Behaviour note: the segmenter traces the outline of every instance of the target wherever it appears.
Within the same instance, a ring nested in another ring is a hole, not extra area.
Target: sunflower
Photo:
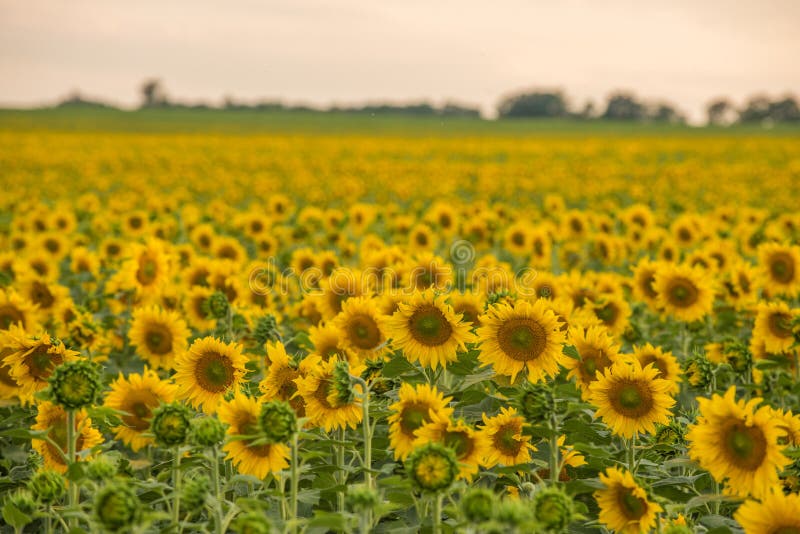
[[[800,495],[796,494],[787,495],[778,491],[772,491],[759,501],[749,500],[742,504],[735,514],[734,517],[744,530],[745,534],[791,534],[800,533]]]
[[[422,384],[415,387],[407,383],[403,383],[400,387],[398,401],[388,407],[393,413],[388,417],[390,446],[394,451],[394,458],[404,460],[413,451],[417,437],[416,431],[424,425],[433,421],[433,413],[443,417],[449,417],[454,409],[446,407],[451,397],[445,397],[433,386]]]
[[[646,259],[644,259],[637,264],[633,272],[633,287],[634,295],[637,299],[646,303],[651,309],[656,310],[658,306],[657,300],[658,294],[654,288],[655,276],[659,269],[659,264]]]
[[[435,369],[440,365],[444,368],[447,364],[457,360],[457,352],[467,350],[466,343],[474,342],[474,335],[470,331],[470,325],[460,320],[461,318],[455,315],[451,306],[445,302],[443,295],[429,291],[417,292],[404,303],[400,303],[399,308],[386,323],[387,336],[391,338],[393,347],[402,350],[405,357],[412,362],[419,361],[422,366]]]
[[[231,400],[222,402],[219,408],[218,419],[228,425],[227,433],[228,439],[223,448],[227,455],[226,459],[230,460],[240,473],[254,476],[262,480],[270,473],[276,473],[288,467],[289,450],[286,445],[278,443],[258,443],[256,436],[260,433],[258,419],[260,408],[258,401],[237,391]]]
[[[8,330],[13,325],[17,325],[27,331],[34,331],[37,327],[38,315],[37,306],[12,289],[4,289],[0,288],[0,331]]]
[[[44,440],[32,439],[32,447],[44,458],[45,466],[55,470],[60,473],[66,473],[67,467],[63,457],[68,453],[67,434],[67,415],[63,408],[50,402],[43,402],[37,405],[38,412],[35,423],[31,428],[32,430],[47,431],[47,436],[56,444],[54,445]],[[76,411],[75,419],[76,427],[76,453],[89,450],[103,442],[102,434],[92,426],[92,422],[84,410]],[[79,458],[86,458],[83,454]]]
[[[520,372],[527,369],[529,382],[535,382],[557,375],[565,359],[561,349],[565,339],[565,333],[561,328],[562,324],[543,299],[532,304],[526,301],[517,301],[514,305],[500,304],[490,307],[488,311],[480,320],[483,325],[476,332],[481,341],[481,352],[478,358],[484,366],[492,365],[497,374],[511,377],[512,382]]]
[[[201,331],[206,331],[212,329],[216,324],[215,319],[209,317],[208,310],[206,304],[207,300],[215,291],[208,287],[197,286],[191,288],[188,292],[183,302],[183,310],[185,315],[188,319],[190,325]]]
[[[461,315],[461,319],[462,323],[470,323],[472,328],[476,328],[481,326],[480,320],[480,316],[483,312],[485,298],[478,293],[474,292],[454,293],[450,294],[448,299],[456,315]]]
[[[710,399],[698,398],[700,413],[696,425],[691,426],[687,434],[689,444],[689,456],[696,461],[719,482],[727,480],[726,492],[743,497],[750,495],[759,498],[768,494],[771,488],[779,483],[778,473],[791,462],[782,452],[783,447],[778,444],[784,434],[781,421],[773,416],[771,408],[765,406],[755,410],[761,399],[756,398],[749,401],[735,400],[735,387],[731,386],[723,396],[715,395]]]
[[[345,301],[342,306],[342,311],[333,319],[332,324],[338,328],[343,334],[343,344],[362,359],[374,359],[377,352],[386,341],[385,328],[386,317],[379,313],[376,299],[365,297],[354,297]]]
[[[351,365],[358,363],[350,358],[352,354],[344,344],[342,332],[335,325],[327,323],[323,323],[316,326],[311,326],[308,331],[309,339],[315,348],[310,354],[319,356],[322,360],[326,361],[338,355],[345,356],[349,360]]]
[[[247,356],[242,354],[240,345],[227,343],[211,337],[206,337],[194,341],[187,352],[177,356],[175,360],[176,373],[173,378],[178,387],[177,398],[188,400],[195,408],[201,407],[206,414],[214,414],[218,404],[231,389],[235,389],[242,381],[246,371]]]
[[[406,288],[414,290],[422,290],[430,288],[438,290],[446,290],[452,287],[454,274],[452,267],[441,258],[429,252],[422,252],[415,256],[414,260],[409,263],[409,269],[406,275]]]
[[[567,378],[575,378],[584,400],[588,400],[590,394],[589,389],[590,384],[597,379],[597,371],[602,372],[619,358],[619,346],[604,326],[592,326],[587,329],[571,329],[569,343],[575,347],[579,355],[579,359],[567,358],[564,364],[570,371]]]
[[[691,322],[702,318],[712,312],[714,297],[714,290],[710,279],[706,273],[699,269],[684,265],[662,264],[655,275],[654,288],[657,294],[658,307],[682,321]]]
[[[744,261],[740,261],[732,265],[723,282],[726,293],[727,300],[733,304],[737,309],[742,310],[748,309],[757,301],[757,280],[758,272],[754,267]]]
[[[645,490],[638,485],[630,473],[611,466],[598,476],[606,488],[593,493],[600,508],[599,520],[612,531],[624,534],[634,534],[650,532],[655,528],[658,514],[663,511],[660,505],[649,501]]]
[[[152,412],[159,404],[172,402],[175,396],[175,386],[165,381],[161,380],[155,372],[145,367],[142,374],[132,373],[125,377],[120,373],[119,377],[111,384],[111,390],[107,393],[104,406],[126,413],[121,416],[122,424],[114,428],[115,436],[129,446],[135,452],[147,445],[153,443],[153,438],[144,434],[149,431]]]
[[[629,324],[629,319],[631,314],[631,310],[630,306],[624,298],[616,295],[605,295],[600,297],[590,305],[591,310],[602,324],[614,335],[619,335],[625,332]]]
[[[445,413],[433,411],[431,415],[431,421],[425,424],[416,431],[418,439],[414,446],[429,442],[438,442],[454,450],[459,464],[459,473],[458,478],[464,479],[469,482],[477,472],[484,459],[489,452],[490,442],[485,433],[476,431],[473,427],[462,420],[454,421]]]
[[[132,315],[131,326],[128,335],[131,345],[135,346],[140,356],[155,368],[172,369],[175,357],[185,351],[187,347],[187,339],[191,333],[178,312],[163,310],[157,307],[135,308]]]
[[[499,463],[505,466],[513,466],[528,463],[531,458],[530,452],[538,450],[530,442],[531,436],[523,434],[524,418],[518,415],[515,408],[502,408],[500,414],[490,418],[483,414],[483,426],[481,431],[489,441],[489,449],[484,461],[486,467],[493,467]]]
[[[308,372],[304,376],[296,377],[297,395],[301,396],[305,405],[305,412],[310,424],[322,427],[327,433],[334,429],[354,428],[361,422],[363,415],[361,401],[356,395],[343,399],[335,385],[333,374],[338,358],[332,358],[327,361],[323,361],[317,356],[311,356],[306,358]],[[360,386],[356,386],[356,390],[360,391]]]
[[[334,270],[329,277],[319,280],[318,284],[320,289],[319,294],[315,295],[318,300],[318,308],[322,313],[324,319],[331,319],[342,311],[343,303],[352,297],[367,296],[371,294],[370,277],[362,271],[343,267]]]
[[[680,379],[682,372],[678,361],[672,353],[667,351],[663,351],[660,347],[655,347],[649,343],[642,346],[633,346],[633,357],[638,360],[642,368],[644,368],[651,364],[658,371],[657,378],[663,379],[671,382],[670,394],[677,394],[680,388]]]
[[[59,284],[28,274],[29,275],[20,276],[17,285],[22,296],[30,302],[38,306],[38,312],[49,317],[53,316],[54,311],[58,309],[60,304],[66,300],[70,300],[69,289]]]
[[[438,247],[438,238],[432,229],[427,224],[417,224],[412,227],[408,233],[408,249],[413,252],[433,250]]]
[[[306,358],[297,365],[286,352],[283,344],[279,342],[269,342],[266,347],[267,357],[265,376],[259,384],[259,390],[263,396],[264,400],[282,400],[290,403],[299,417],[305,417],[305,405],[302,397],[295,395],[297,388],[296,379],[306,375],[309,369],[309,362],[317,360]]]
[[[779,295],[796,296],[800,290],[800,247],[795,245],[785,245],[774,243],[766,243],[758,247],[758,263],[764,288],[772,295]]]
[[[590,396],[589,401],[598,407],[596,414],[614,433],[629,439],[640,433],[655,433],[655,424],[669,424],[670,408],[676,403],[669,393],[673,384],[670,381],[658,378],[659,370],[651,364],[642,369],[638,360],[631,359],[618,361],[603,371],[597,380],[589,385]]]
[[[128,258],[121,267],[121,288],[127,290],[135,290],[137,296],[147,297],[157,293],[162,285],[167,282],[170,272],[170,264],[165,245],[159,240],[151,238],[144,244],[133,244],[130,250]]]
[[[758,304],[757,313],[753,330],[753,338],[763,342],[766,351],[770,353],[782,353],[788,351],[795,342],[791,324],[798,316],[798,310],[792,309],[783,301],[763,302]]]
[[[8,374],[20,387],[20,399],[27,401],[32,400],[34,393],[47,387],[49,378],[56,367],[67,361],[72,361],[79,358],[79,353],[68,349],[60,342],[51,338],[49,334],[43,332],[37,336],[30,335],[20,328],[13,328],[4,335],[3,364],[9,369]]]

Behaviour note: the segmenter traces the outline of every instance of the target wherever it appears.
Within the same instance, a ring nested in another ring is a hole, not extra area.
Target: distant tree
[[[607,104],[606,109],[602,116],[603,119],[618,120],[642,120],[647,117],[646,110],[646,106],[637,99],[632,93],[626,92],[617,92],[610,95]]]
[[[142,107],[156,107],[168,105],[168,101],[166,93],[159,79],[148,79],[141,85]]]
[[[739,112],[740,121],[744,123],[758,123],[763,122],[770,118],[770,109],[771,103],[769,98],[764,95],[757,95],[750,98],[745,105]]]
[[[686,122],[685,116],[678,110],[670,104],[665,102],[660,102],[651,107],[647,114],[647,118],[657,122],[662,122],[674,124],[682,124]]]
[[[461,117],[480,118],[480,111],[479,109],[450,102],[448,102],[439,110],[439,114],[443,116],[454,117]]]
[[[717,98],[709,103],[706,108],[707,116],[707,123],[710,125],[726,125],[737,121],[738,115],[733,105],[728,99],[722,98]]]
[[[590,100],[587,100],[583,107],[581,111],[576,114],[577,117],[583,119],[591,119],[596,117],[596,110],[594,102]]]
[[[533,91],[535,92],[521,93],[508,96],[502,99],[498,107],[498,114],[500,118],[537,117],[562,117],[568,114],[566,98],[561,91],[548,92],[546,91]]]
[[[776,122],[795,122],[800,121],[800,109],[797,101],[792,95],[788,95],[783,98],[770,103],[769,108],[769,118]]]

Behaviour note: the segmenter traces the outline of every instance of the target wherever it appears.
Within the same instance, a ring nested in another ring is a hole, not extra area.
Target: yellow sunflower
[[[761,398],[756,398],[747,402],[735,399],[735,387],[731,386],[723,396],[715,395],[710,399],[698,398],[700,413],[696,424],[692,425],[687,434],[689,444],[689,456],[696,461],[719,482],[727,481],[726,493],[744,497],[750,495],[759,498],[768,494],[770,490],[778,484],[780,471],[791,462],[782,452],[783,448],[779,443],[785,433],[781,426],[781,421],[773,417],[771,408],[764,406],[756,411],[756,406],[761,403]]]
[[[377,299],[362,297],[354,297],[345,301],[342,306],[342,311],[333,319],[332,324],[338,328],[343,334],[343,341],[346,347],[352,351],[361,359],[374,359],[382,345],[386,342],[385,325],[386,317],[379,312]]]
[[[484,413],[481,431],[489,441],[489,448],[484,461],[486,467],[490,468],[498,464],[506,466],[513,466],[528,463],[531,458],[530,452],[538,450],[530,443],[531,437],[522,433],[525,419],[518,415],[515,408],[502,408],[500,414],[490,418]]]
[[[324,361],[317,356],[310,356],[304,360],[308,366],[307,375],[296,378],[297,394],[303,398],[305,405],[305,412],[310,424],[322,427],[327,433],[334,429],[355,428],[361,421],[363,417],[361,402],[357,395],[347,395],[336,387],[333,374],[338,358],[334,358]],[[360,392],[360,385],[353,388]]]
[[[595,492],[594,496],[600,508],[599,518],[600,522],[613,531],[622,534],[635,534],[651,532],[655,527],[658,514],[663,511],[660,505],[649,501],[646,491],[638,485],[630,473],[611,466],[599,475],[600,481],[605,485],[604,489]]]
[[[664,263],[658,270],[655,275],[654,287],[656,291],[658,307],[682,321],[691,322],[702,318],[713,311],[714,291],[709,275],[702,270],[685,265],[674,265]]]
[[[263,480],[269,473],[276,473],[288,467],[289,450],[286,445],[278,443],[266,444],[255,444],[257,437],[241,438],[244,436],[255,436],[260,433],[258,419],[260,408],[258,401],[237,391],[231,400],[221,402],[218,413],[219,420],[228,425],[227,434],[229,438],[222,449],[227,453],[226,459],[230,460],[240,473],[250,475]]]
[[[658,372],[657,377],[671,382],[670,394],[675,394],[679,392],[682,372],[678,361],[672,353],[668,351],[664,351],[659,347],[655,347],[649,343],[642,346],[634,346],[633,357],[637,359],[643,368],[651,364],[656,368]]]
[[[417,438],[416,431],[433,420],[433,414],[437,414],[441,417],[449,417],[452,413],[453,409],[446,406],[452,398],[445,397],[433,386],[422,384],[415,387],[407,383],[403,383],[400,387],[398,401],[389,407],[392,414],[388,417],[390,446],[394,451],[394,458],[404,460],[413,451]]]
[[[346,357],[352,365],[358,362],[350,360],[351,353],[344,344],[342,332],[335,325],[327,323],[322,323],[316,326],[311,326],[308,331],[309,339],[315,348],[310,354],[318,355],[321,359],[326,361],[338,355]]]
[[[208,299],[215,291],[209,287],[195,286],[188,291],[183,302],[183,310],[191,326],[201,331],[207,331],[214,328],[216,324],[216,320],[209,317],[208,311],[206,307],[206,303]]]
[[[144,434],[149,431],[152,412],[159,404],[172,402],[175,396],[175,386],[165,381],[161,380],[155,372],[145,367],[142,374],[132,373],[125,377],[120,373],[119,377],[111,384],[111,389],[106,396],[104,405],[126,413],[120,417],[123,424],[114,428],[115,436],[129,446],[134,452],[149,444],[153,443],[153,438]]]
[[[458,293],[454,292],[449,295],[449,301],[456,315],[461,315],[461,321],[465,323],[469,323],[473,329],[481,326],[480,319],[484,309],[484,297],[478,293],[472,292]]]
[[[669,424],[670,410],[676,401],[669,394],[672,385],[670,381],[658,378],[659,370],[651,364],[642,369],[638,360],[631,359],[618,361],[603,371],[597,380],[589,385],[590,401],[598,408],[596,414],[616,434],[629,439],[640,433],[655,433],[655,424]]]
[[[29,275],[27,276],[21,276],[17,282],[17,286],[22,296],[27,300],[38,307],[37,312],[42,315],[48,318],[52,317],[54,313],[65,300],[70,300],[69,289],[59,284],[34,276]]]
[[[120,287],[127,290],[135,290],[138,297],[149,297],[157,294],[161,286],[168,281],[170,273],[170,265],[169,258],[164,242],[151,238],[144,244],[136,244],[132,245],[128,255],[128,259],[122,264],[120,274],[121,278]]]
[[[178,387],[177,398],[188,400],[194,408],[201,408],[206,414],[214,414],[218,404],[231,389],[235,389],[242,381],[246,371],[247,356],[242,354],[240,345],[227,343],[212,337],[206,337],[194,341],[188,350],[175,358],[175,374],[173,378]]]
[[[449,363],[456,361],[458,351],[467,351],[466,344],[474,341],[475,337],[470,331],[470,324],[461,321],[460,317],[456,316],[451,306],[444,302],[444,296],[431,291],[417,292],[405,303],[400,303],[398,311],[386,322],[387,336],[391,338],[393,347],[402,350],[405,357],[412,362],[419,361],[422,366],[435,369],[439,366],[445,367]]]
[[[753,330],[753,338],[762,342],[767,353],[782,353],[788,351],[794,343],[794,337],[792,329],[792,322],[798,315],[798,309],[791,309],[784,301],[776,301],[772,302],[762,302],[758,304],[757,313]]]
[[[16,328],[6,332],[4,339],[5,346],[3,351],[5,355],[2,362],[9,370],[9,375],[20,387],[20,398],[25,401],[31,401],[35,393],[47,387],[49,377],[57,366],[65,362],[74,360],[79,357],[79,353],[68,349],[60,342],[51,338],[49,334],[44,332],[35,336],[30,335],[20,328]]]
[[[562,324],[544,300],[539,299],[533,304],[526,301],[517,301],[513,306],[506,304],[499,304],[489,308],[488,312],[480,319],[482,325],[476,332],[481,341],[479,360],[485,366],[492,365],[497,374],[511,377],[512,382],[520,372],[527,369],[529,382],[536,382],[557,375],[566,358],[561,351],[566,338],[565,333],[561,328]]]
[[[9,288],[5,289],[0,288],[0,330],[7,330],[13,325],[18,325],[27,331],[33,331],[37,329],[38,315],[37,306],[12,289]]]
[[[800,290],[800,246],[774,243],[766,243],[758,247],[758,264],[761,276],[761,280],[765,289],[771,295],[786,295],[792,297],[796,296]]]
[[[133,311],[131,323],[128,335],[131,345],[137,347],[138,354],[154,368],[172,369],[175,357],[185,351],[188,345],[187,339],[191,334],[180,314],[174,311],[163,310],[155,306],[137,308]]]
[[[415,447],[428,442],[438,442],[454,450],[459,464],[459,473],[458,478],[464,479],[469,482],[477,472],[484,459],[489,452],[490,442],[485,433],[476,431],[473,427],[462,420],[454,421],[445,413],[433,411],[431,415],[431,421],[425,424],[416,431],[417,439]]]
[[[43,458],[46,466],[60,473],[66,473],[67,465],[63,457],[68,453],[67,434],[67,415],[63,408],[49,402],[43,402],[37,405],[38,412],[35,423],[30,429],[35,430],[48,431],[47,435],[59,448],[43,440],[32,439],[32,446]],[[86,451],[103,442],[102,434],[92,426],[92,421],[86,414],[85,410],[81,410],[76,413],[75,419],[76,427],[76,453]],[[85,459],[85,456],[81,455],[80,459]]]
[[[604,326],[593,326],[586,329],[571,329],[569,343],[575,347],[579,355],[579,359],[567,358],[563,364],[570,370],[567,378],[575,378],[584,400],[588,400],[590,394],[589,389],[590,384],[596,380],[598,371],[602,372],[619,358],[619,346]]]
[[[629,318],[632,312],[630,306],[624,298],[616,295],[605,295],[590,304],[590,308],[600,322],[614,335],[620,335],[625,332],[629,324]]]
[[[734,516],[744,530],[745,534],[789,534],[800,533],[800,495],[796,494],[787,495],[779,491],[772,491],[759,501],[749,500],[740,506]]]

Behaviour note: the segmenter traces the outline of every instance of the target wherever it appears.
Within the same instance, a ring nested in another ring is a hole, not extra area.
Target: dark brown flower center
[[[777,312],[770,315],[768,319],[768,326],[771,333],[775,336],[781,338],[788,338],[792,336],[792,329],[791,324],[792,318],[788,313]]]
[[[518,455],[524,443],[515,437],[520,433],[521,429],[518,424],[514,422],[503,424],[492,437],[494,447],[506,456],[515,457]]]
[[[680,308],[686,308],[691,306],[696,303],[699,297],[699,291],[692,281],[684,277],[678,277],[670,281],[667,291],[667,297],[671,305]]]
[[[421,344],[428,346],[437,346],[447,342],[450,338],[453,331],[452,327],[442,311],[434,305],[424,305],[416,309],[408,321],[409,330],[413,338]]]
[[[625,381],[614,384],[609,392],[609,399],[614,411],[626,417],[637,418],[646,414],[653,408],[653,401],[652,392],[643,384],[639,382]]]
[[[734,421],[723,433],[723,439],[725,454],[729,462],[739,468],[751,471],[757,470],[763,463],[766,456],[767,440],[761,429],[755,426],[746,426],[742,421]]]
[[[778,282],[784,284],[791,282],[794,277],[795,271],[795,267],[793,259],[790,255],[784,252],[775,252],[768,260],[769,270],[773,279]]]
[[[368,315],[361,314],[351,317],[347,327],[348,337],[351,344],[360,349],[365,350],[375,349],[381,342],[381,333],[374,319]]]
[[[401,410],[399,422],[402,433],[413,438],[415,429],[416,430],[426,423],[430,421],[430,407],[427,403],[418,402],[414,403],[410,403]]]
[[[201,388],[207,391],[215,393],[220,393],[226,391],[234,381],[234,369],[231,360],[227,357],[221,354],[214,352],[210,352],[202,355],[195,365],[195,370],[194,375]]]
[[[517,361],[527,361],[539,358],[545,350],[548,335],[543,326],[533,319],[521,318],[509,319],[498,328],[497,339],[501,350],[509,357]]]
[[[634,495],[629,489],[623,488],[618,491],[618,503],[620,509],[628,520],[637,520],[644,516],[647,511],[647,502],[643,499]]]
[[[172,334],[170,330],[166,325],[160,324],[149,324],[145,336],[145,342],[149,351],[157,355],[162,355],[171,352],[173,345]]]

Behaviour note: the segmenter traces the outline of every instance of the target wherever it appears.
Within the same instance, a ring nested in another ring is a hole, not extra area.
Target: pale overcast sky
[[[613,88],[631,89],[643,97],[664,97],[697,118],[710,97],[728,95],[738,102],[754,92],[765,91],[774,95],[800,91],[800,0],[684,0],[643,2],[639,0],[446,0],[437,2],[428,0],[139,0],[0,0],[0,105],[25,106],[51,102],[73,90],[128,106],[139,103],[138,86],[145,77],[159,77],[173,97],[219,102],[226,93],[243,99],[274,98],[320,105],[382,100],[454,99],[492,110],[500,96],[511,90],[535,86],[564,88],[578,105],[588,98],[602,100]]]

